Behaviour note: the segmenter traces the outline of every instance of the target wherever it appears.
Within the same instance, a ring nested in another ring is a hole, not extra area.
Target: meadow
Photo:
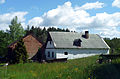
[[[85,70],[88,66],[93,64],[93,62],[94,64],[97,58],[97,56],[92,56],[94,57],[83,58],[71,60],[66,61],[68,62],[52,63],[47,63],[43,64],[37,63],[28,63],[22,64],[10,65],[7,67],[7,71],[6,68],[5,66],[0,67],[0,79],[88,79],[89,74],[88,71]]]
[[[116,62],[112,64],[111,63],[105,64],[106,63],[100,64],[96,63],[96,61],[98,58],[98,56],[90,56],[92,57],[80,58],[81,59],[68,60],[67,62],[51,63],[46,63],[42,64],[38,63],[29,63],[21,64],[9,65],[6,70],[6,68],[5,66],[1,66],[0,69],[0,79],[119,79],[120,71],[119,73],[120,69],[120,66],[118,62]]]

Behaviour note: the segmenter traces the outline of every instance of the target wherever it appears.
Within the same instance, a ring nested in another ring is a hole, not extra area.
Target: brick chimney
[[[85,38],[88,39],[89,37],[89,31],[85,31]]]

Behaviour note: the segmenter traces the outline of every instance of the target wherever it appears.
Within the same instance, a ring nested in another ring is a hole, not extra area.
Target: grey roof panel
[[[95,34],[89,34],[89,38],[87,39],[83,37],[82,38],[82,33],[70,32],[50,32],[50,35],[52,39],[55,44],[55,48],[109,48],[108,45],[105,44],[105,43],[99,35]],[[81,39],[82,40],[81,45],[81,47],[75,46],[73,46],[73,41],[76,39]]]

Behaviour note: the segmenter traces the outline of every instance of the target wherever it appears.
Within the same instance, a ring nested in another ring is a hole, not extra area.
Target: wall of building
[[[61,58],[65,58],[72,59],[85,57],[99,54],[108,54],[109,53],[109,49],[56,49],[52,48],[54,49],[50,48],[45,50],[46,58],[47,59],[56,59],[54,58],[58,59]],[[48,57],[48,52],[50,52],[50,57]],[[52,57],[52,51],[54,53],[54,57]],[[63,52],[68,52],[68,55],[64,55],[66,54]]]
[[[48,41],[47,44],[46,48],[54,48],[54,44],[53,41]]]

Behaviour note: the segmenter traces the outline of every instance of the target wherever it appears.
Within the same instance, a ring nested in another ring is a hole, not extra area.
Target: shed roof
[[[54,43],[55,48],[89,48],[87,49],[92,48],[100,49],[98,48],[102,49],[101,48],[106,49],[110,48],[109,47],[106,43],[99,35],[95,34],[89,34],[89,38],[87,39],[81,36],[84,35],[82,33],[72,32],[49,32],[50,36]],[[77,46],[75,46],[74,47],[73,42],[75,39],[79,39],[83,42],[81,42],[81,47]]]
[[[21,39],[23,39],[29,36],[32,36],[33,37],[42,44],[44,43],[40,40],[37,39],[39,38],[36,38],[33,34],[29,34],[27,35],[26,35],[15,41],[8,45],[8,48],[15,44],[16,43]]]

